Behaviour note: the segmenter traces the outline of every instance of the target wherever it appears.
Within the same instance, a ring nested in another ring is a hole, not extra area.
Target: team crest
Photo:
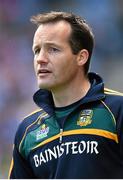
[[[86,109],[82,111],[81,110],[79,118],[77,122],[77,125],[82,126],[86,126],[90,124],[91,124],[92,121],[91,117],[92,119],[93,114],[93,110],[87,109]]]
[[[46,124],[42,124],[41,127],[41,129],[37,132],[36,136],[36,140],[42,139],[46,137],[47,137],[48,131],[49,133],[49,128]]]

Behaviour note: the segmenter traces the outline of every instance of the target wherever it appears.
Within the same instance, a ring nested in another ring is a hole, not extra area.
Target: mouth
[[[51,73],[52,72],[46,69],[39,69],[37,72],[38,77],[39,76],[43,76],[47,75]]]

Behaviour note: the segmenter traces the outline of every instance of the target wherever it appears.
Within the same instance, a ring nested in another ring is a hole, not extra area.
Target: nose
[[[37,59],[37,63],[40,64],[44,63],[48,63],[48,59],[47,54],[45,51],[46,50],[41,49],[39,53],[36,58]]]

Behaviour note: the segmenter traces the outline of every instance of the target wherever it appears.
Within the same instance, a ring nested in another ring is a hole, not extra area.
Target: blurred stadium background
[[[0,0],[0,178],[7,178],[10,162],[12,154],[12,147],[14,139],[15,132],[19,123],[25,115],[26,115],[37,108],[33,103],[32,96],[37,89],[36,82],[33,70],[33,55],[31,50],[33,34],[35,30],[35,26],[34,26],[29,22],[30,16],[31,16],[40,12],[46,12],[50,10],[57,10],[73,12],[84,17],[92,27],[95,34],[96,43],[94,53],[92,59],[91,67],[90,71],[95,71],[100,74],[103,78],[107,87],[123,92],[123,72],[122,70],[123,64],[123,0],[101,0],[103,1],[95,0]]]

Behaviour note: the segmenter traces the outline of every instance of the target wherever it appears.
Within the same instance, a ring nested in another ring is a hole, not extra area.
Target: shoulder
[[[119,141],[121,140],[122,142],[122,136],[123,132],[122,134],[123,124],[123,93],[109,89],[105,88],[105,93],[106,97],[104,101],[104,104],[111,113],[113,116],[116,123],[114,124],[116,124],[116,128],[118,136]]]
[[[114,102],[112,103],[117,102],[119,103],[117,104],[119,104],[123,103],[123,93],[121,92],[106,88],[104,88],[104,93],[106,96],[107,102],[109,99],[109,102]]]
[[[41,121],[41,118],[48,116],[48,115],[43,109],[39,109],[31,113],[25,117],[23,119],[20,123],[16,132],[15,139],[15,145],[19,148],[20,143],[22,142],[24,138],[30,130],[32,130],[38,122],[40,118]]]
[[[103,100],[102,101],[103,105],[111,112],[112,112],[115,117],[116,118],[120,118],[118,117],[122,118],[123,112],[123,93],[110,89],[106,88],[104,88],[105,99]]]

